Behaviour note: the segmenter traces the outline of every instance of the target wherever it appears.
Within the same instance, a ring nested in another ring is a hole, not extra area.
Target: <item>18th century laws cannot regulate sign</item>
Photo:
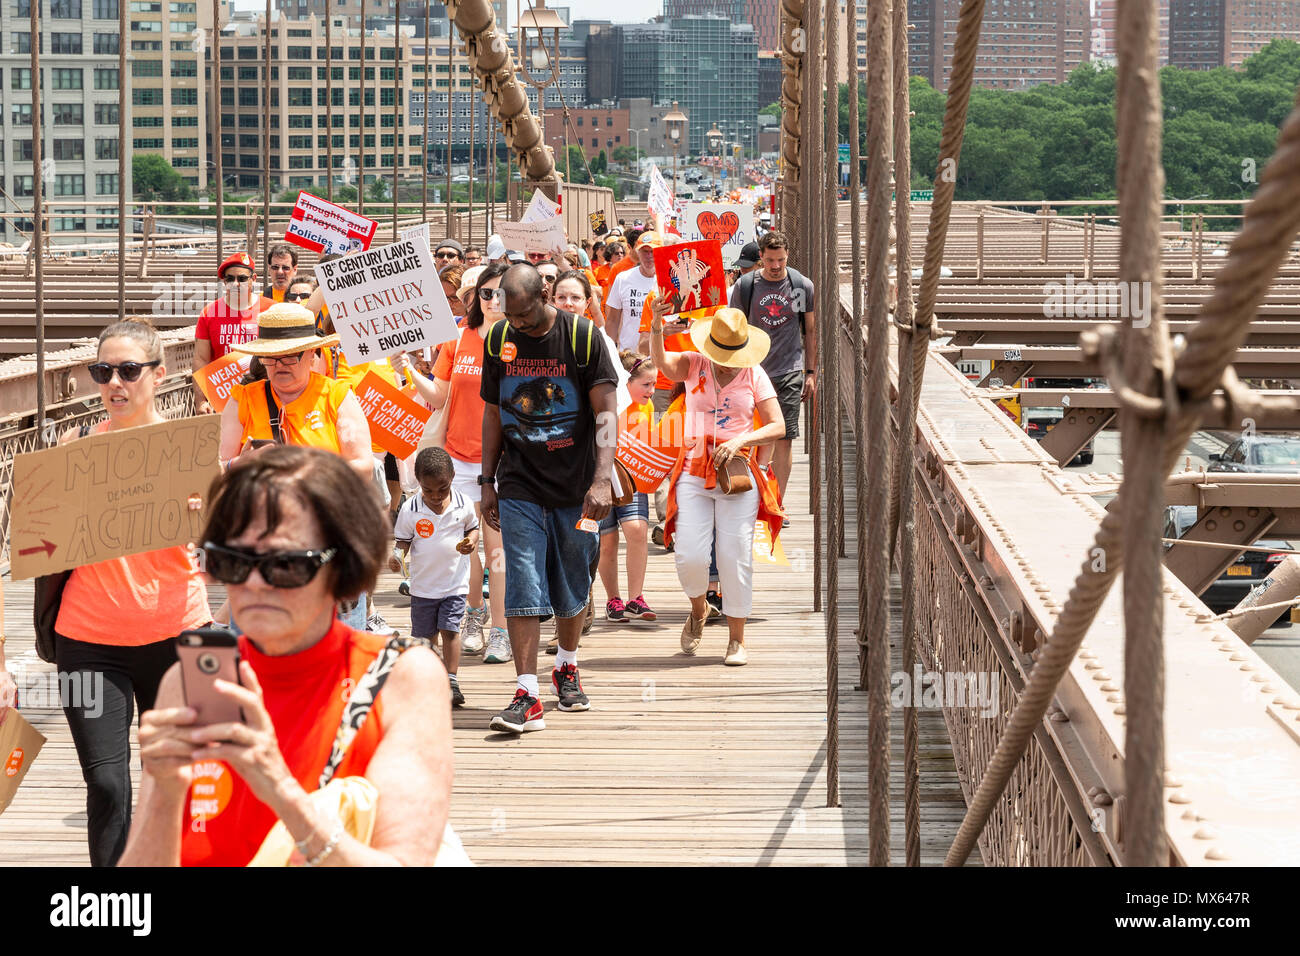
[[[397,353],[417,350],[457,338],[457,326],[440,282],[427,242],[416,237],[315,266],[332,318],[348,361],[355,366]]]
[[[61,446],[17,456],[14,461],[11,530],[11,568],[14,579],[34,577],[115,558],[198,541],[206,518],[208,488],[219,473],[220,415],[206,415],[85,437]]]

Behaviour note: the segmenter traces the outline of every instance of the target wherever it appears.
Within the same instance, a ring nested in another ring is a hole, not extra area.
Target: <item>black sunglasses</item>
[[[251,281],[254,277],[250,274],[239,274],[237,275],[229,275],[223,276],[223,281],[227,283],[241,283]]]
[[[284,297],[284,301],[293,302],[308,299],[310,298],[311,294],[310,292],[296,293],[286,293]]]
[[[460,258],[460,254],[453,251],[440,251],[434,254],[434,258]]]
[[[145,363],[127,362],[115,365],[101,362],[93,363],[88,366],[88,371],[94,383],[102,385],[107,384],[112,380],[114,370],[118,373],[122,381],[129,383],[137,381],[144,369],[161,365],[161,360],[154,360]]]
[[[303,587],[312,581],[321,567],[330,561],[337,553],[337,549],[269,552],[261,554],[245,550],[226,547],[209,542],[202,547],[206,556],[206,573],[222,584],[243,584],[256,567],[266,584],[279,589],[291,589]]]

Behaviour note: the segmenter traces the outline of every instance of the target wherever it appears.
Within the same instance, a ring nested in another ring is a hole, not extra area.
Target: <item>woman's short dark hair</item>
[[[324,534],[324,547],[338,550],[325,569],[332,572],[332,594],[337,600],[349,600],[373,590],[389,550],[392,524],[373,487],[337,454],[317,449],[288,445],[277,445],[236,466],[215,481],[209,491],[210,511],[200,545],[211,542],[222,546],[243,534],[254,522],[260,508],[264,508],[268,533],[274,531],[283,519],[283,497],[296,496],[315,516]]]
[[[593,292],[590,281],[583,271],[575,269],[571,269],[559,275],[553,288],[558,289],[559,284],[567,280],[573,280],[579,282],[584,291],[586,299],[591,300]]]
[[[479,292],[487,281],[503,276],[510,266],[505,262],[493,262],[482,268],[483,272],[479,274],[475,284],[475,293],[472,300],[466,307],[465,324],[466,328],[477,329],[482,325],[485,319],[479,296]]]

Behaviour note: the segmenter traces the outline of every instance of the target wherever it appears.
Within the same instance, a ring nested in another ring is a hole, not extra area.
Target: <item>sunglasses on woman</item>
[[[308,299],[310,298],[311,292],[289,293],[287,292],[284,297],[284,301],[289,302],[295,302]]]
[[[220,583],[237,585],[245,583],[254,567],[269,586],[280,589],[291,589],[303,587],[312,581],[319,570],[337,554],[337,549],[268,552],[262,553],[222,546],[209,542],[202,547],[206,558],[206,572]]]
[[[88,372],[95,383],[101,385],[108,384],[112,379],[115,370],[123,382],[130,383],[136,382],[145,368],[149,368],[161,365],[161,360],[154,360],[145,363],[131,362],[126,362],[115,365],[101,362],[94,363],[88,366]]]

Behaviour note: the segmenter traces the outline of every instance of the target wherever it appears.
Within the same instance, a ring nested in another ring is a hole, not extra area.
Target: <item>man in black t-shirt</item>
[[[590,705],[578,679],[577,648],[599,549],[597,522],[608,514],[612,503],[611,479],[617,432],[615,397],[616,373],[600,332],[590,321],[546,305],[541,275],[532,264],[512,265],[499,284],[506,318],[493,325],[485,342],[481,392],[484,402],[481,511],[485,521],[501,531],[506,559],[505,615],[518,677],[513,702],[491,720],[490,728],[516,734],[545,728],[536,673],[541,620],[556,616],[559,646],[551,681],[562,711],[587,710]]]

